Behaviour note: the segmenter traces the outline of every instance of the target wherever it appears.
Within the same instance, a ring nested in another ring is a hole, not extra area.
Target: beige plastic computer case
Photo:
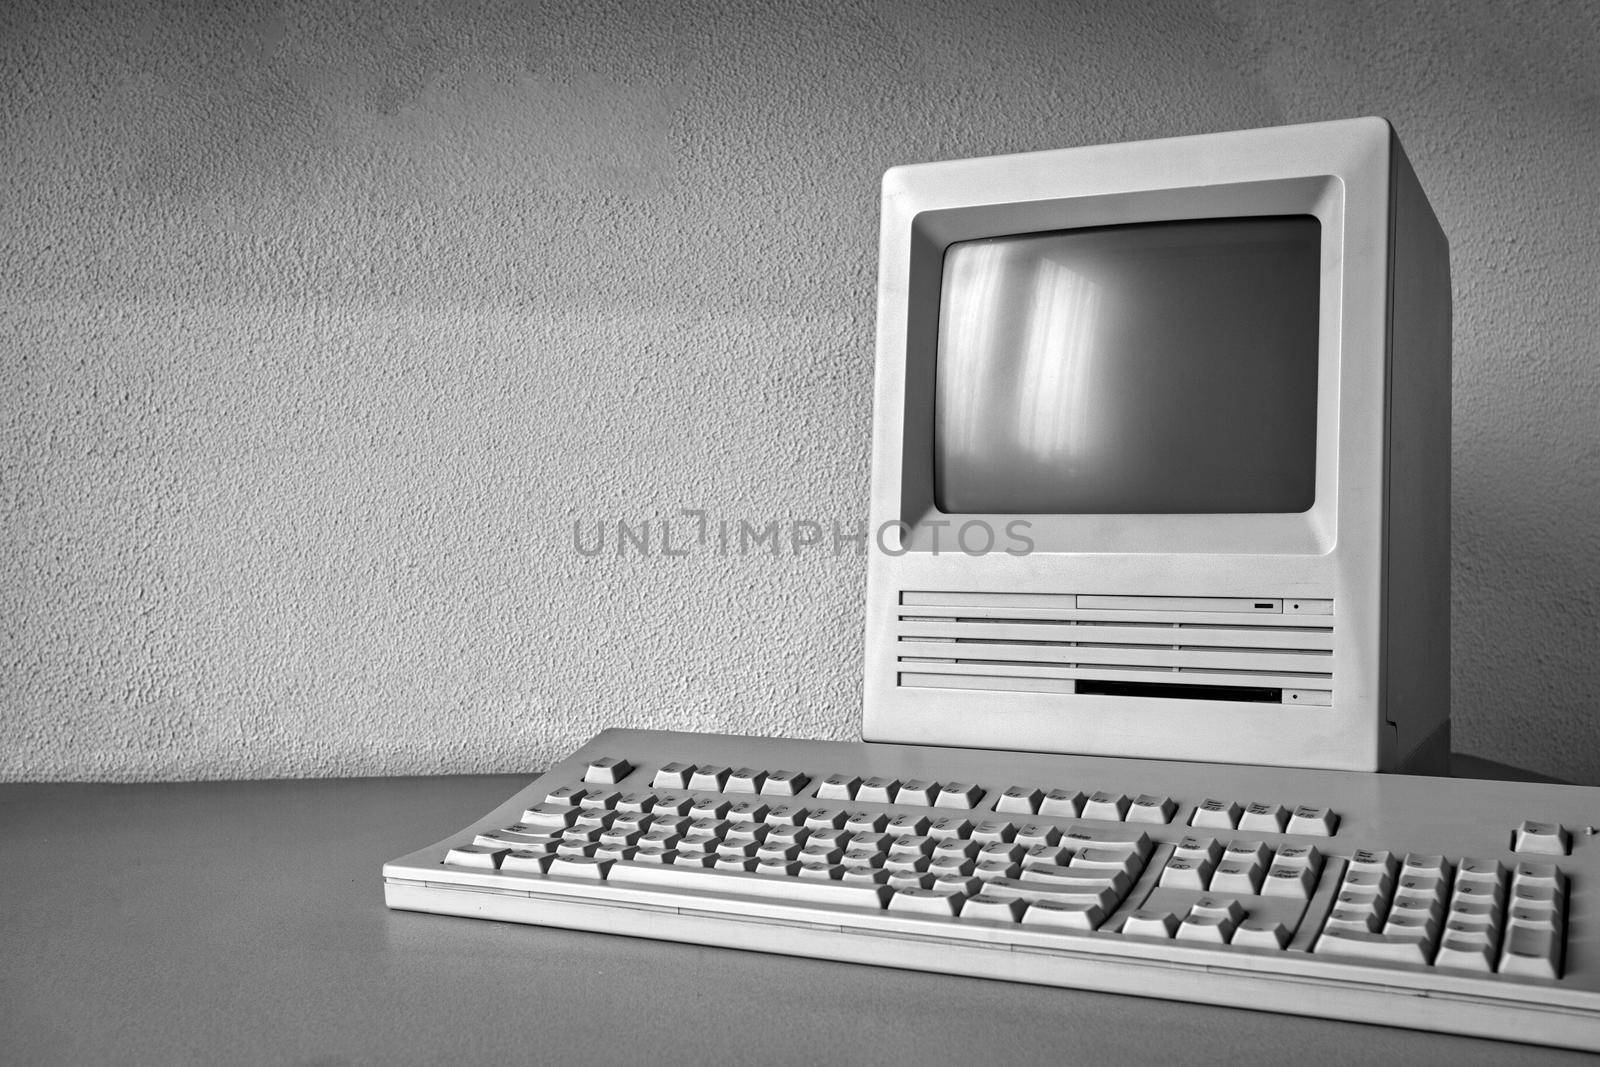
[[[1443,773],[1448,756],[1450,295],[1447,242],[1388,122],[1365,119],[901,167],[884,177],[870,563],[867,606],[864,735],[867,740],[1327,768]],[[1305,513],[1260,515],[941,515],[933,502],[934,373],[943,254],[954,241],[1154,220],[1312,214],[1321,222],[1315,502]],[[1079,692],[1109,682],[1261,687],[1282,692],[1277,703]],[[965,523],[984,519],[996,532],[1025,519],[1032,553],[954,551],[953,535]]]

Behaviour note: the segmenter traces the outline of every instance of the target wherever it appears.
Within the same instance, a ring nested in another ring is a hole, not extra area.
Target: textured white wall
[[[1380,113],[1394,121],[1453,243],[1456,298],[1454,688],[1457,748],[1600,783],[1600,313],[1600,21],[1598,4],[969,3],[965,0],[780,5],[721,3],[11,3],[0,8],[0,537],[0,778],[123,779],[526,770],[610,723],[848,737],[858,733],[864,559],[823,546],[796,556],[582,557],[573,549],[573,520],[669,518],[691,506],[723,519],[865,522],[879,176],[890,164]]]

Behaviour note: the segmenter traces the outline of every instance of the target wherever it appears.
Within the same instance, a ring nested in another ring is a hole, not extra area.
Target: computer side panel
[[[1451,298],[1448,242],[1397,139],[1392,144],[1393,216],[1385,526],[1382,700],[1385,718],[1394,725],[1395,752],[1385,761],[1396,770],[1429,774],[1448,774],[1450,703]]]

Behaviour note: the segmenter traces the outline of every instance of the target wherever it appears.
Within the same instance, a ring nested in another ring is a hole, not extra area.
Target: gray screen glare
[[[950,245],[944,260],[936,373],[935,504],[946,513],[1078,514],[1295,513],[1314,504],[1321,224],[1310,215],[1150,223],[974,240]]]

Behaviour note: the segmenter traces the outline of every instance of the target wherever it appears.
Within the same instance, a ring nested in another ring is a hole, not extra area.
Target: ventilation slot
[[[899,686],[1125,697],[1314,705],[1331,705],[1333,689],[1334,615],[1332,601],[1277,597],[1246,598],[1100,595],[944,593],[902,592],[896,625],[896,669]]]

